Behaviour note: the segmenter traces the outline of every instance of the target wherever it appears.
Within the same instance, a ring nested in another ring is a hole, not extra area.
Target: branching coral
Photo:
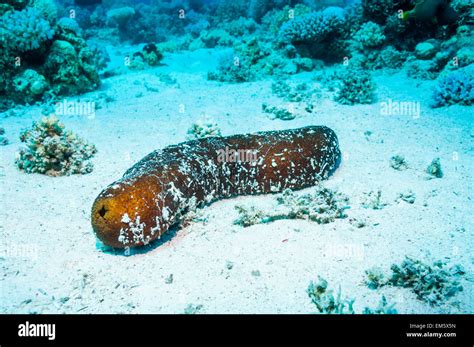
[[[2,100],[2,107],[13,107],[15,102],[21,104],[44,100],[48,97],[53,97],[60,94],[76,94],[92,90],[97,87],[100,83],[96,65],[96,57],[88,48],[86,43],[79,33],[79,28],[76,22],[70,18],[63,18],[55,26],[56,18],[56,6],[54,2],[49,0],[35,0],[27,7],[20,11],[11,10],[0,17],[0,35],[4,39],[0,48],[2,75],[0,79],[0,90],[6,94],[6,101]]]
[[[53,39],[54,31],[49,22],[42,17],[42,13],[38,10],[34,8],[29,7],[21,11],[11,11],[6,13],[0,17],[0,37],[4,38],[2,45],[6,51],[6,53],[25,52],[40,48],[41,45],[47,41]]]
[[[472,73],[458,71],[450,74],[440,79],[434,91],[433,95],[432,106],[434,107],[438,107],[456,104],[465,105],[470,105],[474,104],[474,77]]]
[[[89,160],[97,151],[94,145],[88,143],[71,132],[64,130],[64,125],[54,116],[44,117],[41,121],[33,123],[33,127],[22,132],[20,136],[20,140],[25,143],[25,147],[21,148],[17,158],[16,163],[19,169],[27,173],[38,173],[45,174],[49,176],[57,176],[75,174],[83,174],[91,172],[93,168],[92,164]]]
[[[364,48],[373,48],[379,46],[384,42],[386,38],[381,27],[377,24],[369,21],[363,24],[360,29],[356,32],[354,36],[354,40],[360,44]]]
[[[220,60],[217,71],[208,73],[208,80],[216,80],[224,82],[243,82],[252,81],[258,78],[269,75],[285,75],[297,73],[298,71],[311,69],[312,65],[311,59],[304,59],[300,58],[290,59],[284,56],[282,51],[276,50],[269,42],[260,42],[255,36],[249,40],[235,46],[233,52],[223,55]]]
[[[297,4],[293,7],[286,6],[280,10],[273,10],[267,13],[262,19],[262,24],[269,33],[269,34],[273,35],[277,34],[283,24],[294,19],[312,12],[311,11],[311,8],[305,5],[301,4]]]
[[[344,17],[338,13],[330,12],[326,13],[322,11],[318,11],[303,15],[286,22],[281,27],[279,33],[279,39],[284,42],[289,42],[293,43],[298,42],[321,42],[330,37],[334,40],[334,35],[341,33],[343,29]]]
[[[63,17],[58,20],[57,24],[58,28],[59,28],[64,31],[68,30],[76,34],[80,34],[81,30],[80,26],[76,20],[68,17]]]
[[[42,14],[43,18],[47,19],[50,23],[55,23],[57,19],[58,9],[54,0],[29,0],[29,6],[36,8],[41,14]]]

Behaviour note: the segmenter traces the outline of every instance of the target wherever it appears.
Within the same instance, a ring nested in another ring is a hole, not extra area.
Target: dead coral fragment
[[[262,107],[262,111],[265,113],[271,114],[273,117],[273,119],[290,120],[294,119],[296,117],[294,113],[290,112],[288,109],[280,107],[272,106],[270,106],[263,102]]]
[[[312,302],[316,307],[319,313],[328,314],[354,314],[353,305],[355,300],[347,298],[341,299],[341,291],[340,287],[335,297],[332,290],[328,289],[328,282],[324,279],[318,276],[318,282],[313,282],[311,281],[307,289],[307,293],[310,298]]]
[[[234,207],[239,212],[239,217],[234,222],[234,224],[243,226],[244,227],[249,227],[249,226],[262,223],[265,217],[265,211],[259,210],[254,206],[247,208],[243,206],[238,205]]]
[[[399,155],[394,155],[396,156],[392,156],[390,160],[390,166],[394,169],[400,171],[402,171],[408,169],[408,165],[404,157],[405,156]]]
[[[368,307],[364,307],[363,314],[396,314],[398,313],[396,309],[394,308],[395,304],[396,303],[389,304],[385,296],[382,295],[381,299],[378,306],[374,309]]]
[[[385,280],[385,275],[378,270],[370,270],[366,271],[367,278],[366,283],[370,288],[378,288],[387,285],[391,285],[397,287],[411,288],[417,295],[418,299],[425,301],[432,305],[438,305],[463,290],[460,280],[465,273],[463,267],[457,264],[447,268],[446,263],[440,260],[436,261],[429,265],[419,260],[413,259],[407,256],[400,265],[394,264],[390,267],[392,272]]]
[[[365,283],[370,289],[377,289],[384,285],[386,281],[385,275],[381,269],[377,267],[372,268],[365,271],[366,276]]]
[[[377,190],[379,191],[371,191],[363,194],[365,195],[363,200],[362,205],[364,208],[368,208],[376,210],[379,210],[383,208],[387,205],[387,203],[382,201],[382,194],[381,190]]]
[[[5,133],[5,129],[2,127],[0,127],[0,146],[8,145],[9,143],[9,141],[5,135],[4,137]]]
[[[257,224],[267,223],[278,220],[285,219],[303,219],[313,221],[323,225],[332,222],[338,218],[343,218],[347,217],[345,210],[348,209],[348,198],[342,194],[319,185],[312,192],[305,194],[296,194],[292,191],[288,189],[284,191],[276,198],[276,206],[267,210],[260,210],[253,207],[247,208],[240,206],[236,207],[239,213],[239,218],[233,223],[246,227]]]
[[[89,160],[97,151],[94,145],[88,143],[70,131],[64,131],[64,125],[54,116],[49,117],[45,117],[39,122],[34,122],[32,128],[23,131],[20,136],[20,140],[25,143],[26,146],[20,149],[16,163],[19,169],[27,173],[38,173],[45,174],[49,176],[58,176],[74,174],[83,174],[90,173],[94,167]]]
[[[317,309],[319,313],[326,314],[354,314],[355,312],[353,306],[355,299],[349,298],[342,298],[340,286],[335,297],[332,290],[328,288],[328,282],[319,276],[317,282],[310,282],[307,292],[308,295]],[[378,306],[375,308],[365,307],[362,313],[365,314],[398,314],[397,310],[394,308],[395,304],[389,304],[385,296],[382,296]]]
[[[443,173],[442,168],[441,170],[440,158],[435,158],[427,168],[426,171],[431,177],[432,178],[442,178],[444,174]]]
[[[278,202],[291,210],[288,217],[296,219],[307,219],[322,224],[333,222],[337,218],[343,218],[347,217],[345,210],[349,208],[348,203],[349,199],[340,193],[319,185],[310,193],[302,195],[298,195],[290,190],[285,190],[277,199]]]
[[[398,198],[397,201],[402,200],[410,204],[412,204],[415,202],[416,198],[416,194],[411,190],[407,190],[407,191],[400,193]]]
[[[206,116],[192,124],[190,128],[188,129],[187,134],[188,139],[192,140],[193,139],[200,139],[208,137],[217,136],[221,136],[221,131],[217,123],[212,120],[211,118]]]

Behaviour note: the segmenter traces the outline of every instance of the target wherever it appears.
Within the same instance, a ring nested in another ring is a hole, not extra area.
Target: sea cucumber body
[[[301,189],[313,185],[332,174],[339,164],[341,156],[336,135],[331,129],[323,126],[311,126],[298,129],[221,137],[213,137],[185,142],[152,152],[126,171],[123,177],[110,185],[99,194],[92,207],[92,223],[93,229],[98,238],[107,245],[118,248],[142,246],[161,236],[189,210],[199,205],[232,196],[280,192],[285,189]]]

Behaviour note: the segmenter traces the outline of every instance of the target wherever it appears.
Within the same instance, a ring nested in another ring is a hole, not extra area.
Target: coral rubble
[[[255,207],[248,208],[241,206],[236,207],[239,213],[239,217],[233,223],[246,227],[251,225],[271,222],[276,220],[287,219],[301,219],[308,220],[322,224],[326,224],[334,221],[335,219],[347,217],[346,210],[349,208],[348,203],[348,199],[345,195],[320,185],[314,188],[312,192],[304,194],[299,194],[295,193],[290,190],[286,190],[276,197],[276,205],[270,209],[262,210]]]
[[[32,127],[23,131],[20,136],[20,140],[24,143],[17,156],[16,163],[19,169],[27,173],[38,173],[45,174],[49,176],[58,176],[74,174],[83,174],[90,173],[94,167],[89,160],[97,151],[94,145],[88,143],[73,133],[64,129],[64,125],[54,116],[42,118],[39,122],[34,122]]]

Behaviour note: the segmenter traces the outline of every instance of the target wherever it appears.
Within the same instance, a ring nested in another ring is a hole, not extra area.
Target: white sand
[[[305,291],[309,282],[321,274],[335,290],[340,285],[344,295],[355,298],[355,309],[359,312],[366,306],[375,306],[383,293],[401,313],[474,313],[473,284],[473,173],[474,168],[472,114],[469,107],[428,108],[432,83],[405,79],[405,74],[385,75],[375,74],[378,100],[421,101],[421,117],[380,115],[380,105],[338,106],[326,93],[311,115],[302,115],[291,121],[272,120],[260,111],[262,102],[282,102],[271,94],[271,80],[242,84],[222,84],[205,80],[209,61],[216,61],[211,51],[166,55],[164,66],[142,72],[133,72],[105,80],[102,89],[81,98],[96,98],[104,92],[116,99],[98,110],[94,119],[81,116],[60,116],[67,127],[96,145],[99,151],[93,159],[95,167],[91,174],[56,178],[19,172],[14,163],[19,145],[18,132],[40,117],[40,107],[29,107],[26,112],[3,113],[1,121],[12,144],[1,147],[1,230],[2,236],[0,313],[183,313],[188,305],[202,305],[201,313],[307,313],[316,311]],[[104,250],[97,242],[90,225],[90,210],[93,200],[106,185],[121,177],[125,170],[154,149],[185,140],[187,128],[204,113],[218,121],[224,135],[324,124],[336,131],[344,157],[342,165],[326,185],[349,195],[351,204],[348,217],[366,218],[370,225],[359,229],[350,224],[348,218],[324,225],[306,221],[287,220],[244,228],[233,225],[236,204],[262,205],[270,202],[274,196],[243,197],[217,202],[201,210],[208,222],[193,222],[145,250],[138,251],[129,256]],[[441,306],[431,306],[419,300],[410,289],[386,287],[374,292],[363,284],[365,270],[376,265],[388,270],[392,263],[400,263],[406,255],[428,261],[445,258],[464,266],[467,274],[462,282],[465,290]],[[363,193],[380,188],[388,206],[381,210],[363,209],[361,205]],[[440,157],[445,177],[426,181],[425,169],[434,157]],[[390,156],[404,154],[411,169],[400,172],[389,167]],[[398,194],[409,189],[416,193],[416,203],[396,202]],[[157,73],[172,73],[179,85],[160,83]],[[302,74],[292,78],[309,81],[313,74]],[[159,92],[147,91],[145,84],[158,88]],[[363,133],[368,130],[373,132],[368,142]],[[233,262],[233,267],[228,269],[225,262]],[[180,105],[184,105],[185,113],[179,113]],[[171,273],[173,283],[165,283]],[[258,269],[260,276],[251,275]]]

